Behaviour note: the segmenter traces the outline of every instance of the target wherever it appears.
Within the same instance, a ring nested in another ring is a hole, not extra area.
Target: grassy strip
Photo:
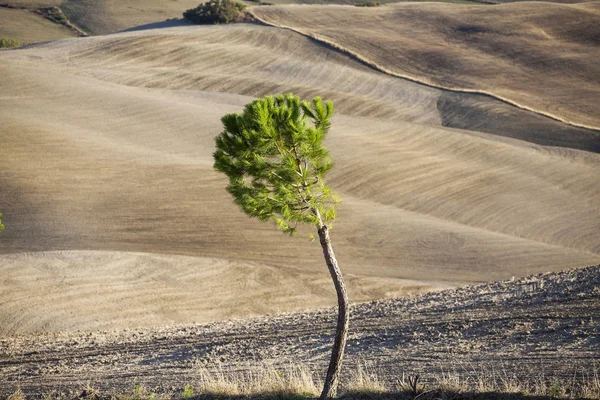
[[[561,380],[540,374],[536,379],[526,379],[506,372],[484,371],[462,374],[455,372],[445,373],[427,382],[421,382],[418,376],[399,376],[393,384],[385,383],[372,368],[361,365],[349,372],[349,378],[341,388],[338,399],[343,400],[363,399],[408,400],[456,400],[463,399],[482,400],[486,399],[497,400],[587,399],[600,399],[600,365],[591,371],[577,373],[571,380]],[[47,400],[72,399],[127,400],[176,399],[216,400],[312,400],[318,398],[322,385],[321,379],[307,368],[302,366],[292,365],[284,368],[247,369],[236,371],[230,371],[220,368],[210,370],[203,367],[198,369],[194,382],[187,384],[178,391],[167,394],[157,394],[139,384],[128,394],[106,394],[88,384],[76,397],[59,394],[47,394],[42,397]],[[29,398],[18,388],[7,400],[25,400]]]

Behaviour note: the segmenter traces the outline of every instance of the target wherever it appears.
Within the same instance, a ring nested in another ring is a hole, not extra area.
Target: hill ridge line
[[[258,16],[249,9],[248,11],[256,21],[265,25],[277,28],[289,30],[302,35],[314,41],[319,44],[330,48],[350,57],[355,60],[360,62],[367,66],[387,75],[398,78],[403,79],[429,87],[442,90],[458,93],[478,94],[492,98],[523,110],[537,114],[574,127],[588,129],[600,133],[600,126],[587,125],[568,120],[553,114],[534,109],[498,95],[482,90],[449,87],[428,82],[413,76],[398,73],[390,70],[370,60],[369,59],[317,34],[310,34],[289,26],[277,24],[269,22]]]

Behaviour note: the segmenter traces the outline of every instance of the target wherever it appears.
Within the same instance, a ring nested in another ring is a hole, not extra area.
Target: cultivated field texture
[[[1,92],[0,135],[4,155],[0,160],[0,208],[6,228],[0,239],[0,335],[117,328],[207,321],[293,311],[335,304],[319,244],[309,242],[307,228],[295,238],[285,237],[272,226],[247,219],[225,193],[226,180],[211,169],[215,137],[220,131],[220,115],[239,110],[254,97],[290,91],[307,98],[318,95],[334,101],[337,111],[327,143],[336,164],[328,180],[343,199],[332,239],[354,301],[384,298],[597,263],[600,259],[600,182],[599,131],[577,127],[511,105],[488,96],[442,90],[384,74],[339,51],[289,29],[239,23],[233,26],[186,26],[65,40],[0,53]],[[554,101],[557,108],[581,101],[594,119],[594,102],[585,93],[564,91],[564,98],[544,97],[535,83],[520,88],[528,96]],[[565,84],[587,80],[595,88],[592,42],[587,55],[580,55],[590,71],[565,77]],[[378,55],[396,54],[375,30],[362,32],[381,46]],[[546,5],[529,12],[560,19],[564,10]],[[301,21],[313,8],[294,7],[288,15]],[[439,6],[423,8],[424,20],[445,11]],[[554,76],[550,65],[540,64],[538,75]],[[595,3],[579,7],[583,16],[593,12]],[[353,20],[341,8],[339,25]],[[289,16],[275,7],[271,13],[262,14]],[[361,8],[354,7],[358,20],[365,17]],[[522,41],[543,51],[543,44]],[[456,69],[454,79],[461,80],[462,69]],[[494,35],[480,39],[493,43]],[[563,43],[557,40],[556,57]],[[466,49],[476,60],[479,53]],[[399,13],[403,8],[385,8]]]
[[[75,33],[63,26],[52,22],[34,13],[25,10],[5,8],[0,8],[0,38],[18,40],[23,44],[27,44],[67,38],[75,36]]]
[[[480,381],[502,380],[510,385],[528,384],[545,386],[555,382],[582,390],[581,384],[598,385],[600,342],[600,265],[561,273],[545,274],[513,281],[486,284],[408,298],[360,304],[353,307],[343,386],[357,364],[367,365],[370,373],[376,373],[384,385],[394,385],[406,375],[420,374],[425,382],[444,376],[473,385]],[[143,385],[149,391],[161,394],[179,394],[186,383],[195,387],[206,374],[218,376],[228,373],[250,376],[270,367],[284,372],[290,365],[302,365],[320,375],[324,370],[336,318],[333,309],[323,309],[309,312],[204,325],[186,325],[148,330],[140,329],[87,333],[22,336],[0,339],[0,396],[10,395],[19,385],[23,392],[38,398],[45,393],[80,395],[86,387],[100,390],[106,394],[132,393],[136,385]]]
[[[71,23],[80,28],[87,33],[96,35],[112,33],[143,25],[158,23],[171,18],[181,18],[183,11],[198,5],[199,1],[195,0],[106,0],[102,1],[94,0],[4,0],[0,5],[4,4],[11,7],[22,8],[28,10],[35,10],[40,8],[59,7]],[[21,31],[26,31],[31,29],[30,21],[26,19],[18,19],[21,26]],[[51,39],[60,39],[60,35]]]
[[[345,50],[383,71],[440,87],[491,94],[514,104],[576,125],[600,129],[600,109],[596,106],[600,101],[600,67],[597,61],[597,48],[600,43],[600,2],[592,2],[569,5],[549,3],[524,2],[494,6],[466,5],[435,3],[426,4],[414,3],[388,5],[384,7],[316,6],[254,7],[251,12],[262,21],[278,26],[290,28]]]

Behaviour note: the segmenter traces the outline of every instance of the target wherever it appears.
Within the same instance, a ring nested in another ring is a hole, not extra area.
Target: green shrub
[[[0,48],[10,48],[17,47],[21,46],[21,44],[18,40],[14,40],[10,39],[0,38]]]
[[[195,8],[185,11],[183,15],[185,19],[197,24],[215,24],[224,23],[239,22],[243,20],[244,5],[233,0],[212,0],[206,3],[202,4]]]

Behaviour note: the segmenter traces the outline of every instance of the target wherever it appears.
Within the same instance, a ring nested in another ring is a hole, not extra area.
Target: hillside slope
[[[383,7],[323,6],[295,6],[255,7],[250,11],[262,21],[275,26],[286,27],[347,50],[383,71],[440,87],[486,93],[520,106],[577,125],[600,129],[600,111],[595,105],[600,103],[600,69],[595,56],[597,47],[600,43],[600,3],[596,1],[571,5],[534,2],[520,2],[494,6],[433,3],[414,3],[387,5]]]
[[[206,313],[202,321],[261,313],[288,311],[331,304],[331,293],[315,295],[309,303],[294,289],[286,300],[252,307],[252,299],[283,293],[295,285],[298,272],[304,282],[328,280],[319,245],[308,241],[308,228],[295,238],[285,237],[270,225],[250,220],[237,209],[224,189],[227,181],[212,170],[213,139],[221,130],[219,119],[224,113],[238,111],[254,96],[291,91],[305,97],[320,95],[335,102],[337,112],[327,144],[336,163],[328,179],[343,200],[332,237],[343,271],[356,277],[350,288],[365,300],[597,263],[600,258],[599,157],[588,141],[569,126],[503,105],[497,107],[478,98],[455,98],[442,91],[382,74],[293,32],[269,27],[242,24],[234,26],[181,27],[66,40],[0,53],[0,92],[4,100],[0,117],[0,139],[5,157],[0,158],[0,207],[6,227],[0,246],[1,287],[0,320],[9,321],[12,315],[28,315],[22,324],[13,324],[3,333],[101,327],[144,326],[155,323],[194,322],[203,311],[176,314],[178,307],[211,305],[202,295],[220,284],[222,266],[239,265],[239,276],[254,268],[265,278],[245,288],[244,300],[233,315],[231,302]],[[172,285],[184,285],[185,278],[197,272],[206,273],[208,279],[183,298],[172,296],[172,286],[160,284],[156,291],[148,291],[145,265],[131,261],[130,252],[169,254],[159,265],[169,271],[184,265]],[[98,302],[86,319],[86,309],[72,299],[86,282],[78,271],[107,269],[123,264],[132,270],[90,295]],[[24,293],[35,292],[39,299],[22,305],[11,300],[16,278]],[[564,142],[564,147],[544,146],[523,140],[532,130],[543,143],[552,143],[552,134]],[[122,319],[113,318],[111,304],[131,305],[131,313]],[[135,296],[161,310],[151,317],[143,313]],[[449,117],[474,130],[443,127]],[[60,324],[46,325],[48,317],[63,313]],[[22,279],[13,272],[26,267],[31,279]],[[64,256],[28,254],[70,250]],[[379,282],[363,292],[360,285],[373,279]],[[505,121],[513,121],[512,132],[504,133]],[[123,282],[140,291],[123,292]],[[272,268],[296,272],[286,277]],[[57,286],[63,288],[62,296],[52,295]],[[92,258],[84,251],[103,251]],[[179,256],[198,257],[184,262]]]
[[[25,10],[4,8],[0,8],[0,38],[4,38],[17,40],[23,44],[27,44],[67,38],[76,36],[75,32],[61,25],[52,22],[37,14]]]
[[[450,375],[462,383],[480,378],[508,380],[512,383],[561,380],[575,386],[594,379],[600,347],[598,317],[600,313],[600,265],[559,273],[545,274],[509,282],[498,282],[407,298],[359,304],[352,307],[351,330],[347,346],[344,379],[348,379],[348,372],[358,363],[366,364],[387,383],[397,383],[403,374],[419,374],[426,381]],[[0,396],[11,394],[18,384],[25,393],[39,396],[46,392],[79,394],[86,385],[106,393],[130,393],[137,384],[157,393],[172,393],[187,384],[196,384],[202,369],[219,374],[230,372],[250,374],[269,365],[284,371],[290,364],[306,366],[320,375],[325,367],[336,318],[331,308],[309,312],[235,321],[227,321],[209,325],[184,325],[166,328],[26,336],[0,339],[0,373],[4,380],[0,386]]]
[[[154,23],[159,23],[171,18],[181,18],[184,11],[197,6],[200,2],[196,0],[172,0],[168,1],[156,0],[6,0],[1,4],[33,10],[50,7],[59,7],[73,24],[89,34],[96,35],[114,33],[138,26]],[[30,20],[24,19],[19,19],[20,29],[23,34],[32,28]],[[0,21],[3,21],[4,16],[0,15]],[[58,39],[61,37],[57,36],[51,39]],[[58,30],[60,25],[55,24]]]

